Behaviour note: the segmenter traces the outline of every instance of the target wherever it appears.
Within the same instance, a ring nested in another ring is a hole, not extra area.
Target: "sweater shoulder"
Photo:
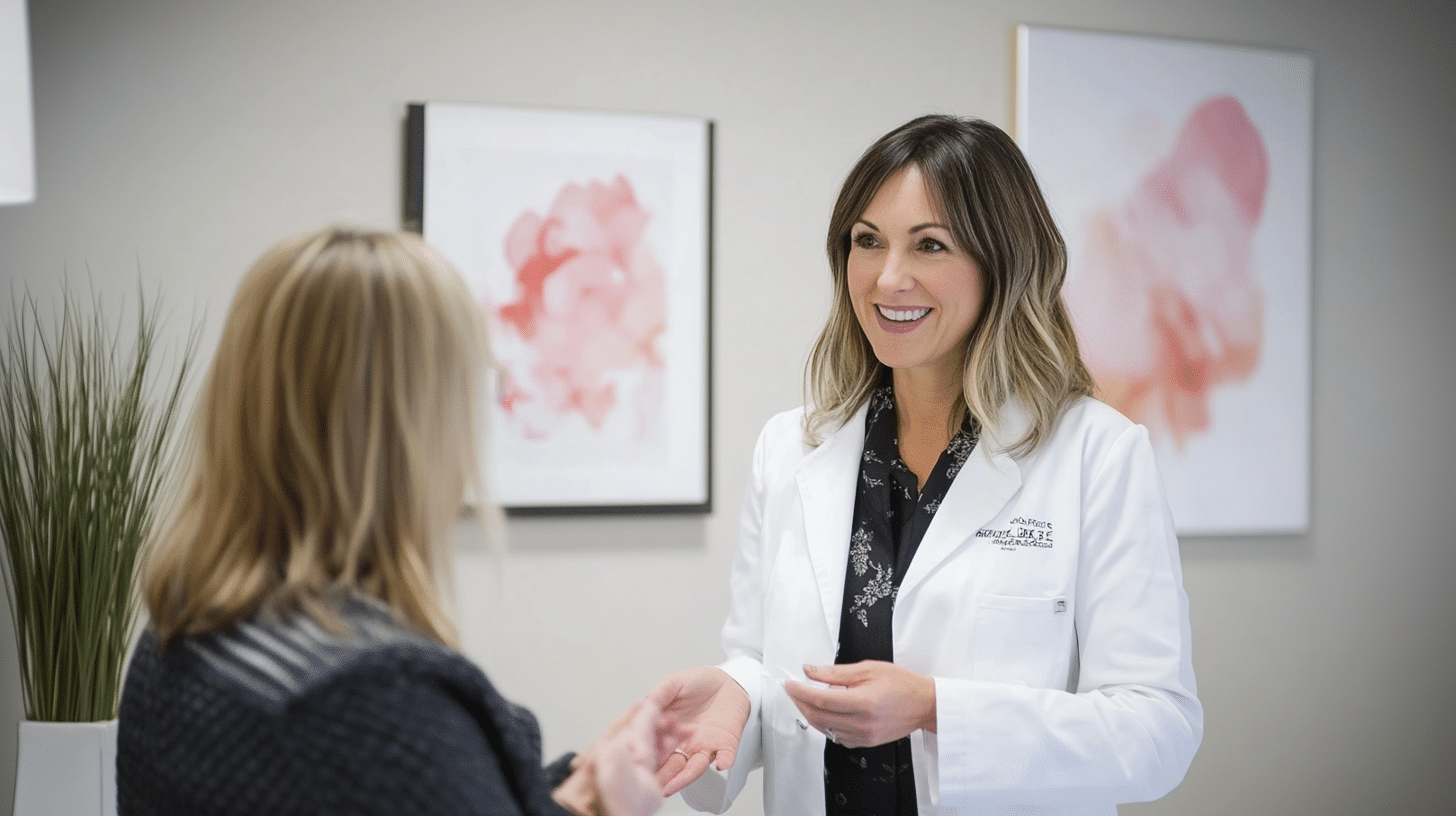
[[[224,685],[230,686],[262,708],[280,711],[348,678],[379,674],[432,675],[455,684],[490,687],[482,672],[464,656],[398,623],[388,611],[366,602],[350,602],[342,615],[346,631],[334,632],[303,613],[274,618],[261,617],[209,635],[184,639],[175,647],[184,654],[177,656]]]

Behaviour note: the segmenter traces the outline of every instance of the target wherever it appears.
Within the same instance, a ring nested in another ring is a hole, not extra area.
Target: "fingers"
[[[722,772],[731,767],[736,757],[736,748],[720,743],[714,748],[710,742],[707,746],[697,738],[686,741],[682,741],[665,753],[656,773],[656,778],[663,788],[665,796],[671,796],[686,787],[701,776],[712,765]]]
[[[709,696],[717,690],[729,676],[715,666],[695,666],[673,672],[663,677],[648,695],[666,709],[675,701],[682,699],[692,701],[696,698]]]
[[[644,705],[644,701],[639,700],[630,706],[611,723],[607,727],[601,735],[602,739],[610,739],[634,721]],[[657,707],[654,703],[653,707],[655,711]]]
[[[881,666],[892,665],[877,661],[866,660],[850,664],[839,664],[818,666],[806,664],[802,668],[808,679],[836,686],[852,686],[871,681]]]
[[[811,726],[825,734],[825,738],[849,748],[857,748],[880,744],[874,733],[877,718],[873,712],[875,695],[867,693],[867,683],[873,674],[873,669],[862,663],[831,667],[818,667],[822,671],[812,672],[815,667],[805,666],[806,677],[835,684],[830,688],[818,688],[787,679],[784,684],[785,691]]]
[[[736,749],[726,748],[718,750],[714,755],[715,765],[718,770],[723,771],[727,771],[733,764],[736,757]]]
[[[721,669],[709,665],[681,670],[663,678],[642,703],[662,712],[657,728],[658,761],[654,764],[656,780],[668,796],[679,792],[701,776],[714,763],[721,771],[731,767],[751,706],[746,690]]]
[[[812,698],[824,693],[844,695],[844,690],[820,690],[790,681],[785,681],[785,689],[801,713],[811,726],[825,734],[826,738],[847,747],[863,747],[862,732],[859,723],[862,718],[849,711],[840,711],[825,707]]]
[[[659,766],[655,776],[658,783],[666,790],[677,775],[681,773],[687,763],[689,755],[683,752],[673,751],[666,754]]]
[[[668,765],[658,774],[659,781],[663,780],[666,771],[676,767],[675,772],[661,785],[664,796],[671,796],[681,791],[698,778],[705,772],[712,760],[712,754],[705,750],[689,754],[684,753],[674,753],[669,759]]]
[[[847,670],[850,665],[836,665],[818,666],[806,664],[802,667],[805,675],[808,679],[833,685],[848,685]]]
[[[662,716],[657,704],[649,700],[633,706],[630,717],[617,728],[616,733],[604,741],[595,766],[597,791],[608,812],[628,816],[643,816],[655,811],[663,799],[662,787],[656,775]]]
[[[828,715],[851,715],[858,712],[848,689],[819,689],[802,684],[792,680],[785,680],[784,687],[786,692],[804,714],[809,717]]]
[[[603,761],[598,766],[596,772],[597,799],[607,812],[624,816],[646,816],[655,812],[661,805],[663,798],[662,789],[648,768],[642,762],[622,761]]]
[[[667,709],[678,699],[683,690],[684,684],[679,672],[663,677],[648,693],[646,697],[656,703],[661,709]]]
[[[609,744],[614,742],[625,729],[634,728],[641,730],[643,726],[637,724],[637,720],[642,714],[644,707],[648,707],[651,725],[646,733],[650,733],[657,728],[657,719],[660,715],[660,710],[654,702],[642,700],[633,704],[604,729],[602,733],[570,763],[573,770],[591,761]]]
[[[634,735],[636,744],[644,760],[656,767],[657,752],[665,726],[664,720],[660,707],[652,700],[644,699],[635,704],[629,711],[629,715],[624,718],[623,728],[629,728]]]

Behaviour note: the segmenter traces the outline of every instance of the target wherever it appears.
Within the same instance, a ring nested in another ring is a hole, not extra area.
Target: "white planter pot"
[[[115,763],[117,739],[117,720],[93,723],[59,723],[22,721],[19,726],[19,744],[13,816],[114,816],[116,809]]]

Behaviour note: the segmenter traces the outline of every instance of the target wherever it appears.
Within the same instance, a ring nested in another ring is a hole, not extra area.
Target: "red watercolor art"
[[[620,174],[608,182],[566,183],[544,216],[528,210],[518,216],[506,235],[504,251],[516,283],[516,299],[494,309],[496,330],[515,333],[526,353],[501,361],[505,371],[500,403],[527,439],[544,439],[573,416],[580,416],[595,431],[601,431],[615,411],[630,411],[633,438],[647,441],[659,431],[663,397],[664,360],[657,345],[666,320],[664,274],[646,238],[651,215],[640,206],[628,179]]]
[[[1121,200],[1089,215],[1083,273],[1067,283],[1066,296],[1077,321],[1084,358],[1098,383],[1100,397],[1137,422],[1167,434],[1177,447],[1210,426],[1210,393],[1217,385],[1248,379],[1259,362],[1263,340],[1264,296],[1255,274],[1253,237],[1262,214],[1269,176],[1269,161],[1264,141],[1237,98],[1223,94],[1203,100],[1187,118],[1171,151]]]

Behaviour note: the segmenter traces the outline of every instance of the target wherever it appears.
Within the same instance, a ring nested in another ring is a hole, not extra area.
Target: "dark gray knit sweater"
[[[549,796],[567,773],[568,756],[542,769],[539,728],[530,712],[503,700],[476,666],[462,656],[397,624],[382,606],[357,600],[345,604],[344,618],[358,634],[350,639],[335,636],[304,616],[250,622],[209,636],[180,639],[163,652],[151,631],[142,637],[128,672],[120,712],[117,761],[119,814],[518,814],[561,816],[566,813]]]

